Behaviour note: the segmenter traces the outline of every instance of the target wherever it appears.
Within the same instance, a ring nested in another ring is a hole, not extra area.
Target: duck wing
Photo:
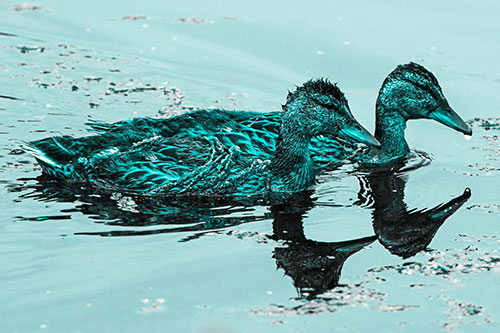
[[[166,138],[159,136],[147,139],[136,144],[127,151],[117,153],[88,168],[89,179],[96,186],[107,189],[114,189],[131,193],[149,194],[154,195],[162,194],[209,195],[213,194],[258,192],[264,190],[267,173],[266,167],[269,162],[247,153],[242,153],[240,146],[232,144],[227,146],[227,139],[223,134],[219,135],[194,137],[185,134],[170,138]]]
[[[203,132],[212,133],[219,131],[224,127],[235,127],[240,123],[259,115],[259,112],[243,111],[231,111],[215,109],[211,110],[202,109],[169,118],[136,118],[112,123],[108,123],[93,119],[89,119],[86,125],[88,125],[92,131],[99,133],[111,132],[116,134],[131,131],[142,132],[145,136],[156,135],[161,135],[165,137],[171,137],[186,131],[199,133]]]

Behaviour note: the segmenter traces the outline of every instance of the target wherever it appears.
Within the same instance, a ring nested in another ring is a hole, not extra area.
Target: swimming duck
[[[372,150],[366,155],[361,157],[366,164],[388,164],[402,161],[409,155],[410,150],[404,136],[407,121],[413,119],[432,119],[467,135],[472,135],[472,130],[450,106],[442,91],[435,76],[421,65],[411,62],[411,63],[399,66],[387,76],[380,89],[376,104],[376,120],[375,137],[381,142],[381,150]]]
[[[297,192],[312,187],[315,179],[314,165],[309,152],[311,138],[320,135],[332,135],[373,146],[379,146],[378,141],[355,120],[350,111],[347,100],[339,88],[327,80],[319,79],[309,81],[289,94],[281,113],[273,116],[273,125],[279,123],[278,136],[268,138],[265,129],[266,120],[250,120],[250,126],[243,121],[258,117],[258,113],[220,111],[214,114],[200,113],[164,119],[136,119],[107,126],[95,125],[101,134],[79,138],[67,136],[49,138],[25,144],[23,148],[34,156],[47,176],[72,182],[82,182],[101,188],[131,193],[189,195],[249,194],[267,192]],[[220,126],[220,119],[231,122],[239,126]],[[186,121],[190,116],[200,122]],[[259,127],[252,127],[258,122]]]
[[[409,157],[410,150],[404,136],[407,121],[413,119],[432,119],[467,135],[472,135],[472,130],[450,106],[443,94],[436,77],[421,65],[412,62],[407,64],[400,65],[387,76],[380,89],[376,104],[376,124],[375,137],[381,144],[381,148],[377,149],[372,148],[359,153],[357,146],[344,142],[340,144],[337,136],[318,136],[311,139],[310,155],[317,167],[337,166],[344,163],[348,160],[359,162],[362,167],[371,167],[400,163]],[[273,149],[280,127],[281,116],[279,112],[264,113],[248,112],[230,112],[218,110],[198,110],[183,116],[172,118],[171,122],[166,122],[163,136],[175,135],[186,126],[195,130],[210,133],[217,131],[235,131],[251,137],[260,142],[263,148]],[[133,121],[124,121],[113,125],[97,122],[89,123],[96,131],[121,130],[129,126],[136,127]],[[317,102],[321,104],[323,99],[319,98]],[[321,95],[323,91],[317,91]]]

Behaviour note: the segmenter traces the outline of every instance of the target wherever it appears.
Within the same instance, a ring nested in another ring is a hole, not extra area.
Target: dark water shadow
[[[379,171],[360,177],[361,188],[357,205],[367,204],[372,210],[372,223],[375,236],[366,237],[338,242],[319,242],[305,238],[303,227],[303,218],[315,204],[307,194],[296,195],[285,204],[270,206],[273,217],[273,235],[269,237],[280,242],[273,252],[273,257],[276,261],[277,268],[283,269],[284,273],[292,278],[300,298],[313,299],[324,292],[339,286],[339,281],[344,262],[351,256],[376,240],[392,254],[406,259],[426,250],[438,230],[448,218],[456,212],[471,196],[470,188],[466,188],[462,194],[447,202],[442,203],[432,208],[416,209],[409,209],[404,201],[405,186],[408,178],[406,173],[397,173],[393,170]]]
[[[35,179],[20,179],[29,185],[12,185],[7,188],[11,192],[21,192],[18,200],[33,199],[42,202],[59,202],[74,203],[74,208],[60,210],[62,215],[48,216],[17,216],[18,221],[38,221],[70,219],[73,213],[81,213],[88,216],[96,222],[110,226],[133,227],[99,232],[76,232],[75,235],[93,235],[106,237],[119,236],[134,236],[167,233],[194,232],[213,231],[241,224],[268,219],[271,215],[266,211],[262,213],[257,213],[255,207],[265,204],[265,201],[242,198],[236,200],[219,197],[190,197],[186,196],[170,197],[152,197],[130,196],[115,192],[96,191],[92,188],[84,186],[70,186],[66,183],[61,183],[42,177]],[[197,238],[196,234],[184,240]]]
[[[270,238],[279,242],[272,253],[275,260],[277,268],[283,270],[285,274],[292,278],[300,298],[311,299],[324,292],[338,286],[342,268],[345,262],[349,257],[377,239],[376,235],[372,236],[338,242],[322,242],[311,240],[305,237],[303,226],[303,219],[306,214],[314,205],[313,201],[308,193],[304,193],[296,195],[284,204],[270,206],[273,217],[273,233]]]
[[[10,191],[20,192],[19,200],[33,199],[43,202],[66,202],[74,204],[74,208],[62,210],[59,216],[17,217],[22,221],[68,220],[75,212],[86,214],[97,222],[112,226],[133,227],[101,232],[78,232],[74,235],[90,235],[106,237],[148,235],[166,233],[188,233],[181,241],[192,240],[213,232],[224,233],[226,228],[245,223],[273,219],[273,233],[265,237],[276,242],[272,257],[276,262],[276,266],[292,279],[300,298],[311,299],[338,286],[342,268],[348,258],[376,240],[393,254],[405,259],[425,250],[442,224],[470,198],[472,192],[468,188],[460,196],[431,208],[409,209],[404,201],[404,195],[407,173],[397,173],[392,170],[385,172],[378,171],[360,176],[361,187],[356,204],[372,209],[372,224],[375,235],[337,242],[318,241],[306,238],[304,231],[304,219],[309,211],[318,204],[312,196],[313,192],[309,191],[267,201],[236,200],[224,198],[160,197],[133,197],[113,192],[109,193],[99,192],[83,186],[75,188],[39,177],[33,185],[33,179],[20,180],[32,185],[10,186]],[[256,204],[265,209],[261,214],[256,213]]]
[[[367,203],[373,210],[372,217],[373,229],[381,244],[391,253],[406,259],[413,256],[422,251],[426,250],[438,230],[448,218],[456,212],[471,196],[471,190],[467,187],[462,194],[448,201],[431,208],[409,208],[404,200],[406,183],[408,179],[407,172],[400,173],[389,171],[379,171],[360,178],[361,188],[357,204]]]

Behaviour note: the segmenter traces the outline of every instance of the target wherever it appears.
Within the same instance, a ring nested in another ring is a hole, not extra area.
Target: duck
[[[348,142],[337,136],[327,135],[316,136],[311,139],[309,153],[318,169],[334,169],[348,163],[355,163],[362,169],[369,169],[399,165],[411,157],[411,152],[404,134],[408,120],[419,119],[431,119],[466,135],[472,135],[472,130],[456,112],[452,109],[443,93],[436,77],[423,66],[414,62],[398,65],[384,80],[378,94],[375,109],[375,131],[374,136],[382,146],[365,145],[360,152],[359,145]],[[281,112],[261,113],[201,109],[166,121],[162,135],[173,136],[188,128],[195,131],[203,131],[210,133],[221,131],[242,133],[260,142],[263,150],[271,151],[279,134],[281,119]],[[93,120],[89,124],[95,131],[123,130],[129,127],[137,127],[136,121],[129,120],[113,124],[108,124]],[[323,103],[322,98],[318,98],[317,103]],[[325,93],[318,90],[319,95]],[[282,112],[286,112],[286,104]],[[148,123],[144,127],[151,127]]]
[[[142,195],[247,195],[267,193],[293,193],[305,190],[313,186],[315,181],[315,167],[309,151],[310,142],[314,137],[322,135],[341,137],[345,140],[377,147],[381,144],[352,116],[346,97],[338,86],[325,79],[312,79],[288,94],[283,111],[272,115],[270,128],[279,124],[277,133],[268,129],[269,120],[256,112],[228,111],[197,113],[164,119],[154,118],[139,118],[108,125],[94,124],[95,135],[77,138],[66,136],[52,137],[23,144],[23,149],[33,155],[47,177],[73,184],[86,184],[96,188]]]
[[[361,164],[366,166],[379,165],[388,165],[400,163],[409,157],[410,149],[404,135],[408,120],[419,119],[431,119],[468,136],[472,136],[472,130],[458,114],[452,109],[443,93],[436,77],[422,65],[412,62],[397,66],[386,78],[383,82],[376,101],[375,122],[375,136],[381,144],[380,149],[370,149],[367,153],[354,157],[361,160]]]

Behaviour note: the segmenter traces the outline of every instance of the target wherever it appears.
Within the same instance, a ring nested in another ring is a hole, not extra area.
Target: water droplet
[[[470,140],[472,136],[470,135],[464,135],[464,137],[466,140]]]

